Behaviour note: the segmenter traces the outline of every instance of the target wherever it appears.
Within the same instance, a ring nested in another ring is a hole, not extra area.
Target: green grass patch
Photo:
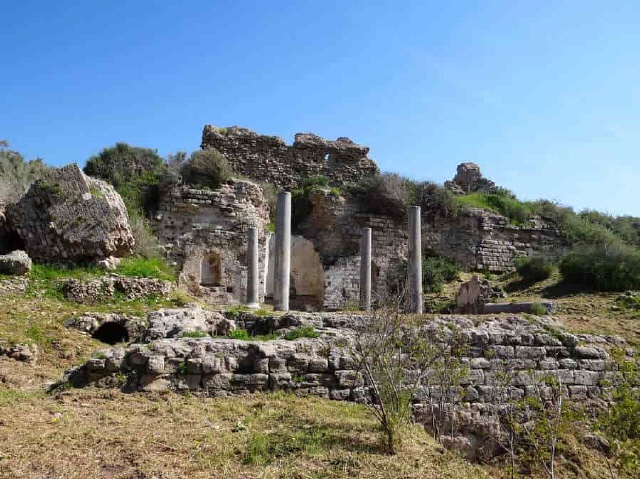
[[[316,338],[320,336],[320,334],[314,330],[313,326],[308,325],[306,326],[301,326],[294,329],[286,333],[287,334],[283,337],[288,340],[294,340],[302,338]]]
[[[176,273],[174,269],[169,266],[163,259],[156,257],[147,258],[141,257],[128,257],[122,259],[116,270],[117,273],[124,276],[144,278],[152,278],[162,280],[166,280],[175,281],[176,277]]]
[[[456,197],[460,206],[473,207],[495,212],[508,218],[511,223],[517,225],[524,225],[533,215],[537,214],[538,210],[535,203],[529,202],[523,202],[519,200],[511,193],[507,191],[496,193],[472,193],[467,195]]]
[[[201,338],[210,337],[210,335],[205,331],[189,331],[182,334],[183,339],[184,338]]]
[[[237,329],[230,332],[227,336],[228,338],[233,339],[248,341],[267,341],[272,340],[279,339],[280,336],[276,333],[272,333],[264,335],[252,335],[245,329]]]

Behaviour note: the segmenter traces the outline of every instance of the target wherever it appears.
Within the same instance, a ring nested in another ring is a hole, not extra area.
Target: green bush
[[[159,156],[156,150],[131,146],[125,143],[118,143],[114,146],[106,148],[87,160],[84,171],[87,175],[103,179],[111,183],[122,197],[130,213],[134,210],[144,212],[143,216],[157,210],[159,198],[159,183],[167,168],[163,158]]]
[[[124,184],[129,183],[133,177],[142,176],[149,173],[154,173],[161,172],[165,167],[164,160],[158,155],[156,150],[131,146],[125,143],[116,143],[115,146],[103,149],[101,152],[88,159],[84,168],[84,172],[88,175],[104,179],[108,181],[117,188]]]
[[[542,256],[535,256],[531,257],[520,257],[516,259],[516,270],[525,282],[532,283],[542,281],[551,277],[556,268],[555,264],[548,259]]]
[[[251,338],[249,335],[248,331],[245,329],[235,329],[237,330],[230,331],[227,336],[231,339],[244,340],[250,340]]]
[[[349,192],[356,197],[363,208],[367,213],[385,215],[400,219],[406,219],[408,207],[413,204],[416,198],[416,192],[417,184],[411,180],[394,173],[384,173],[380,175],[363,178],[358,184],[349,187]]]
[[[151,228],[148,220],[144,217],[144,213],[140,209],[128,208],[129,224],[134,240],[133,253],[144,258],[155,258],[159,256],[160,252],[160,246],[157,238]]]
[[[614,403],[601,414],[598,424],[611,444],[614,456],[621,468],[632,475],[631,477],[639,477],[640,471],[640,362],[636,359],[625,358],[624,350],[613,348],[612,355],[618,364],[618,370],[612,385]]]
[[[217,189],[224,183],[229,181],[232,176],[232,170],[226,158],[217,149],[209,149],[193,152],[188,162],[182,166],[181,171],[184,183],[212,189]]]
[[[596,291],[623,291],[640,289],[640,252],[625,246],[608,247],[604,246],[587,246],[577,248],[569,252],[561,261],[560,270],[564,281],[570,284],[584,286]]]
[[[195,330],[197,331],[188,331],[182,334],[183,339],[184,338],[192,338],[196,339],[201,338],[207,338],[211,336],[205,331]]]
[[[460,205],[455,196],[448,190],[441,186],[431,182],[424,182],[418,184],[415,189],[416,203],[421,206],[421,213],[425,221],[432,223],[437,221],[457,217],[460,207]]]
[[[276,333],[267,334],[263,335],[250,335],[246,329],[237,329],[230,332],[227,336],[228,338],[246,341],[268,341],[278,339],[279,335]]]
[[[459,278],[460,268],[454,260],[440,256],[427,256],[423,258],[422,268],[423,290],[426,292],[438,292],[442,291],[444,283],[453,281]]]
[[[547,308],[541,303],[537,302],[532,304],[531,309],[531,313],[534,315],[539,316],[543,316],[547,314]]]

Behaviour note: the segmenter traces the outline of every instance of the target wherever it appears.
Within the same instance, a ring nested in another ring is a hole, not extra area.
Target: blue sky
[[[345,136],[368,146],[383,171],[396,171],[416,179],[442,182],[452,177],[459,162],[472,161],[480,164],[485,175],[526,199],[549,198],[578,209],[593,208],[616,214],[640,215],[639,175],[640,163],[640,2],[634,1],[394,1],[169,1],[57,2],[26,0],[0,3],[2,68],[0,76],[0,136],[29,158],[41,157],[53,165],[84,161],[99,150],[118,141],[158,149],[161,154],[198,148],[204,124],[245,126],[262,133],[279,135],[290,143],[297,131],[310,131],[329,138]]]

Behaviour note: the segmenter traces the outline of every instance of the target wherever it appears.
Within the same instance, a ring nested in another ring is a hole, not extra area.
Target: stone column
[[[246,305],[251,308],[259,309],[259,252],[258,229],[257,227],[249,227],[247,231],[248,248],[247,255],[248,270],[247,279],[247,292]]]
[[[410,304],[410,311],[421,315],[423,306],[422,291],[422,263],[421,240],[421,207],[412,205],[409,209],[409,282]]]
[[[269,269],[270,265],[269,264],[270,244],[272,237],[271,233],[265,231],[264,263],[263,288],[262,294],[265,298],[267,295],[267,288]]]
[[[371,267],[372,243],[372,232],[371,228],[363,228],[360,243],[360,255],[361,259],[360,268],[360,309],[368,312],[371,308],[371,293],[372,279],[371,275],[372,271]]]
[[[274,275],[274,311],[289,311],[290,269],[291,237],[291,193],[283,191],[278,194],[277,203],[276,234],[275,240]]]

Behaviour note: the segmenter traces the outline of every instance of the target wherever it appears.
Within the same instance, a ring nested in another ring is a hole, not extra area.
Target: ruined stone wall
[[[247,227],[257,225],[262,252],[265,242],[265,227],[269,221],[269,209],[264,199],[261,188],[249,181],[238,181],[224,185],[216,191],[194,189],[187,186],[176,186],[162,196],[155,229],[160,242],[167,250],[169,257],[180,269],[179,284],[187,288],[193,293],[203,295],[213,302],[224,303],[243,301],[246,295],[247,270],[246,263],[247,241]],[[203,275],[213,275],[207,268],[215,268],[214,262],[219,266],[219,280],[203,285]],[[264,258],[260,258],[260,270],[264,271]]]
[[[357,305],[359,301],[359,278],[360,264],[359,245],[362,228],[368,227],[372,229],[372,258],[373,291],[374,299],[381,299],[380,295],[386,288],[388,276],[395,271],[394,267],[407,258],[408,244],[406,226],[394,219],[386,216],[362,213],[360,205],[352,198],[339,197],[327,190],[320,190],[313,193],[310,198],[312,206],[311,214],[300,227],[300,231],[316,245],[325,269],[325,285],[324,308],[330,310],[340,309]]]
[[[446,222],[435,224],[423,223],[422,241],[423,248],[454,259],[461,265],[471,270],[485,270],[499,273],[513,271],[515,257],[542,254],[552,257],[560,257],[566,246],[557,228],[539,221],[530,226],[517,226],[510,224],[505,217],[479,209],[460,210],[459,216]]]
[[[408,238],[406,221],[363,212],[362,206],[353,198],[337,196],[328,190],[320,190],[310,194],[311,214],[298,228],[305,238],[312,240],[321,258],[325,271],[325,309],[338,309],[357,304],[359,296],[359,244],[362,227],[372,227],[372,245],[374,296],[386,290],[389,276],[394,274],[394,268],[407,258]],[[434,224],[423,220],[422,237],[423,250],[455,259],[465,269],[499,272],[513,271],[515,258],[522,255],[545,254],[558,257],[565,246],[560,235],[555,228],[538,221],[527,227],[511,225],[505,217],[478,209],[462,210],[458,217]]]
[[[365,315],[329,313],[294,313],[283,316],[259,317],[248,313],[226,318],[221,314],[194,309],[150,312],[147,330],[141,343],[100,352],[82,366],[70,372],[68,378],[77,387],[90,383],[112,385],[122,371],[127,371],[130,390],[190,390],[195,394],[214,397],[262,391],[285,390],[339,400],[361,401],[367,397],[366,384],[357,370],[349,345],[356,333],[372,318]],[[616,367],[608,352],[611,347],[626,349],[624,339],[614,336],[574,335],[530,317],[493,317],[481,322],[472,316],[424,317],[422,328],[439,332],[443,355],[452,337],[440,336],[457,334],[460,345],[460,381],[455,383],[437,383],[437,375],[420,389],[414,400],[414,417],[428,427],[431,423],[432,405],[439,405],[444,394],[443,404],[455,407],[461,419],[455,428],[448,428],[442,441],[453,446],[457,443],[470,455],[483,448],[490,406],[502,404],[506,387],[510,397],[518,399],[536,394],[539,387],[545,388],[544,377],[556,377],[565,397],[577,402],[596,401],[608,395],[607,386],[616,376]],[[311,325],[320,337],[294,340],[245,341],[214,336],[239,326],[257,334],[274,331],[283,336],[292,328]],[[183,336],[192,331],[203,331],[205,337],[195,339]]]
[[[332,184],[341,185],[358,181],[362,177],[377,173],[378,169],[374,161],[368,158],[369,147],[358,145],[347,138],[339,138],[334,142],[310,133],[297,133],[293,144],[289,146],[280,137],[260,135],[248,129],[239,127],[220,128],[207,124],[203,131],[201,148],[215,148],[223,154],[236,172],[255,180],[272,183],[280,187],[292,188],[298,185],[309,177],[321,175],[329,178]]]

